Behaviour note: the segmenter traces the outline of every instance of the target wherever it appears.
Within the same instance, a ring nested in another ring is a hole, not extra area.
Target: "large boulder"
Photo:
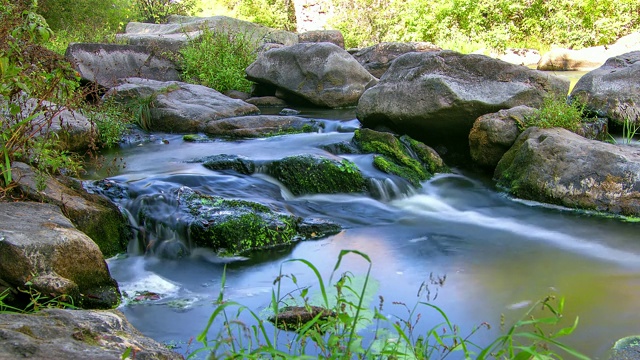
[[[277,43],[285,45],[292,45],[298,43],[298,36],[288,31],[273,29],[257,24],[225,16],[197,17],[175,16],[170,16],[166,24],[156,24],[133,22],[127,24],[125,34],[117,34],[117,39],[132,45],[143,45],[157,48],[161,51],[177,51],[189,41],[197,39],[202,33],[205,28],[217,33],[223,33],[233,35],[239,34],[247,40],[259,45],[265,43]]]
[[[431,43],[425,42],[385,42],[353,51],[352,56],[368,71],[377,78],[381,78],[390,66],[393,60],[400,56],[410,52],[425,52],[438,51],[443,50]]]
[[[577,82],[571,93],[571,99],[585,104],[589,110],[601,117],[605,117],[621,125],[627,117],[632,121],[640,121],[640,50],[609,58],[601,67],[586,74]]]
[[[89,193],[83,189],[80,183],[72,179],[63,177],[57,178],[46,176],[37,175],[33,168],[26,164],[15,161],[12,165],[12,174],[19,190],[28,200],[51,203],[59,207],[78,229],[90,237],[99,247],[103,255],[107,258],[126,251],[127,243],[131,237],[131,233],[128,220],[115,205],[103,197]]]
[[[118,86],[111,89],[105,94],[106,98],[113,98],[120,102],[128,103],[132,106],[147,107],[150,117],[149,130],[171,132],[199,132],[203,131],[208,121],[237,116],[255,114],[259,112],[258,108],[241,100],[230,98],[213,89],[203,86],[173,81],[164,82],[139,78],[127,78]]]
[[[618,56],[628,52],[640,50],[640,32],[636,32],[621,38],[613,44],[604,46],[591,47],[578,50],[574,50],[559,48],[553,49],[543,55],[537,65],[537,70],[554,71],[589,71],[597,68],[604,64],[609,58]]]
[[[212,136],[239,137],[246,138],[265,137],[286,134],[299,133],[318,132],[323,124],[316,120],[294,116],[264,115],[255,115],[253,116],[243,116],[225,119],[209,121],[204,128],[205,133]]]
[[[180,81],[180,75],[173,62],[165,58],[158,57],[148,47],[128,45],[73,43],[67,49],[65,56],[73,65],[83,79],[97,84],[105,88],[110,88],[118,85],[118,79],[133,77],[138,77],[161,81]]]
[[[632,146],[616,145],[587,139],[561,128],[541,129],[533,127],[522,133],[511,148],[498,163],[494,176],[498,183],[516,197],[575,208],[603,211],[619,214],[636,216],[640,215],[640,149]]]
[[[366,185],[364,177],[356,165],[347,159],[340,160],[314,155],[297,155],[274,161],[266,165],[266,173],[284,184],[293,195],[345,193],[362,192],[366,191]]]
[[[16,289],[30,289],[47,297],[59,297],[81,308],[111,308],[117,306],[121,300],[117,283],[111,276],[99,247],[85,234],[77,230],[56,205],[27,202],[19,202],[13,203],[1,202],[0,210],[0,280]]]
[[[473,160],[478,166],[489,168],[493,170],[503,156],[511,147],[521,132],[521,128],[526,124],[528,118],[534,116],[538,110],[527,106],[522,105],[513,108],[480,116],[475,122],[469,134],[469,141],[470,153]]]
[[[377,80],[370,74],[348,53],[335,44],[326,43],[304,43],[286,47],[272,49],[260,54],[255,62],[246,69],[247,78],[255,82],[274,86],[281,90],[281,96],[292,96],[292,100],[299,99],[318,106],[333,108],[352,106],[357,104],[359,98],[366,89],[375,84]]]
[[[409,53],[396,59],[377,85],[367,90],[360,99],[357,110],[357,117],[364,126],[370,128],[387,128],[399,133],[406,134],[431,146],[468,144],[468,135],[476,118],[482,115],[521,105],[537,107],[543,103],[543,98],[550,94],[565,96],[569,88],[569,81],[549,74],[504,62],[481,55],[465,55],[450,51]]]
[[[31,358],[36,359],[78,359],[119,360],[124,359],[123,355],[129,349],[131,356],[126,358],[163,360],[184,359],[181,355],[170,350],[164,345],[144,336],[131,325],[122,313],[116,310],[101,311],[45,309],[35,314],[0,314],[0,358],[5,359]]]

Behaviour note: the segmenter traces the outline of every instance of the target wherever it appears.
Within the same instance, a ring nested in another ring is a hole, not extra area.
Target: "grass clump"
[[[579,359],[589,359],[577,351],[563,344],[559,339],[572,333],[577,326],[577,318],[570,327],[558,328],[565,301],[548,297],[536,303],[502,335],[483,348],[470,339],[479,331],[490,326],[484,322],[462,335],[460,328],[451,322],[443,310],[430,302],[432,292],[429,286],[443,287],[446,277],[432,276],[419,288],[417,304],[412,307],[400,302],[393,302],[392,306],[399,307],[407,316],[384,316],[385,299],[379,295],[377,304],[372,301],[375,297],[375,281],[371,278],[372,262],[368,255],[356,250],[342,250],[327,282],[310,261],[303,259],[290,259],[282,264],[271,293],[271,302],[263,312],[256,312],[236,302],[225,299],[224,289],[226,280],[224,272],[215,308],[205,328],[196,338],[204,346],[190,353],[187,358],[191,359],[206,353],[211,358],[232,358],[255,359],[270,358],[293,359],[372,359],[376,358],[393,359],[442,359],[456,352],[466,359],[506,358],[511,359],[559,359],[562,352]],[[286,263],[301,263],[313,274],[315,284],[310,286],[301,285],[295,275],[282,272]],[[355,259],[345,259],[349,255],[357,257],[356,261],[365,261],[367,265],[366,275],[356,275],[348,271],[340,272],[341,264]],[[250,318],[251,325],[240,320]],[[421,322],[429,321],[430,325],[423,326]],[[435,318],[426,316],[435,313]],[[275,326],[267,326],[270,321]]]
[[[190,42],[186,47],[180,50],[182,67],[182,76],[185,81],[203,85],[224,93],[229,90],[250,91],[252,83],[245,78],[245,69],[257,58],[257,43],[251,39],[250,34],[240,33],[234,33],[230,31],[217,31],[204,27],[199,38]]]
[[[543,103],[536,113],[536,114],[526,119],[525,122],[518,122],[521,130],[530,127],[549,128],[560,127],[575,132],[581,127],[584,105],[577,101],[573,101],[572,103],[568,103],[564,97],[548,95],[543,98]]]

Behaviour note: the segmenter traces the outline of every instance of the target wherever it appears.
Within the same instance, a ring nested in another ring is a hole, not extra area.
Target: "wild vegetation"
[[[536,303],[519,319],[509,326],[504,324],[503,333],[487,346],[474,343],[474,334],[491,328],[489,324],[482,323],[466,332],[451,322],[443,310],[430,301],[444,283],[447,277],[433,275],[420,288],[415,306],[400,302],[387,303],[381,295],[377,303],[373,302],[375,292],[371,276],[372,262],[368,255],[354,250],[342,250],[327,282],[312,263],[304,259],[291,259],[282,264],[272,290],[270,304],[266,312],[258,313],[236,302],[227,300],[224,293],[225,279],[224,274],[215,308],[206,327],[197,338],[202,347],[188,354],[188,358],[196,358],[202,353],[208,353],[210,358],[231,358],[256,359],[268,357],[306,359],[398,358],[413,359],[443,359],[455,352],[467,359],[560,359],[563,354],[579,359],[589,359],[559,340],[573,332],[579,323],[577,318],[567,327],[561,327],[564,300],[548,297]],[[295,275],[284,273],[283,268],[289,263],[302,263],[313,275],[316,283],[312,286],[301,285]],[[365,261],[368,266],[365,276],[339,270],[348,255],[358,257],[347,261]],[[386,317],[388,305],[398,309],[406,315]]]

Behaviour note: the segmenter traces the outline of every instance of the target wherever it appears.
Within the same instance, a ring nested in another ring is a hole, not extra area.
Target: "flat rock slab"
[[[316,120],[293,116],[265,115],[255,115],[253,116],[243,116],[211,121],[207,122],[204,132],[209,135],[214,136],[218,136],[248,138],[263,137],[283,134],[317,132],[321,129],[322,123]]]
[[[34,314],[0,314],[0,359],[27,358],[49,360],[70,359],[121,360],[124,353],[131,348],[131,358],[140,359],[159,359],[163,360],[184,359],[181,355],[171,351],[164,345],[144,336],[130,324],[122,313],[116,310],[102,311],[94,311],[46,309]]]
[[[67,49],[65,56],[73,65],[83,79],[96,83],[105,88],[117,87],[119,78],[138,77],[161,81],[180,81],[180,76],[175,64],[167,59],[156,56],[150,48],[143,46],[108,44],[73,43]]]
[[[213,89],[203,86],[174,81],[164,82],[139,78],[128,78],[121,81],[121,85],[113,88],[104,96],[108,98],[112,97],[120,102],[138,104],[145,101],[148,105],[151,118],[150,125],[150,130],[157,131],[185,133],[192,132],[202,132],[207,122],[213,120],[217,120],[230,117],[255,114],[259,113],[259,109],[255,106],[238,99],[232,99]]]

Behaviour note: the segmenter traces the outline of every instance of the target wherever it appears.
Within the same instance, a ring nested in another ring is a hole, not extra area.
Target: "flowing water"
[[[350,140],[357,125],[352,110],[327,112],[305,112],[306,117],[329,118],[325,132],[236,141],[217,140],[209,143],[185,143],[179,135],[155,134],[155,140],[136,146],[125,147],[107,156],[124,159],[126,166],[109,179],[125,184],[136,197],[122,200],[122,207],[133,207],[139,199],[169,196],[169,190],[185,186],[210,194],[259,202],[293,214],[333,220],[345,228],[339,234],[320,240],[303,242],[291,247],[259,252],[246,258],[221,259],[206,249],[193,249],[189,258],[163,259],[142,252],[145,248],[132,239],[129,256],[109,259],[110,269],[123,291],[132,295],[146,291],[159,294],[161,298],[127,302],[121,309],[138,330],[157,340],[179,345],[178,351],[187,352],[189,340],[204,328],[214,308],[225,263],[227,268],[225,293],[228,299],[243,303],[258,312],[269,304],[273,282],[284,260],[295,258],[307,259],[317,266],[327,279],[342,249],[356,249],[370,255],[373,265],[373,307],[377,305],[377,293],[385,298],[384,315],[405,317],[406,309],[391,303],[397,301],[411,305],[418,301],[417,290],[431,276],[446,276],[446,283],[430,296],[465,333],[482,322],[490,322],[492,329],[479,331],[473,339],[484,344],[498,334],[501,314],[509,321],[521,316],[532,303],[548,295],[565,296],[567,324],[579,315],[580,326],[566,342],[594,358],[606,358],[608,348],[619,338],[640,332],[640,244],[637,224],[511,199],[497,191],[487,179],[460,170],[437,176],[414,189],[395,179],[379,180],[380,194],[375,198],[362,195],[319,195],[295,197],[266,175],[246,176],[231,172],[215,172],[189,160],[217,154],[238,154],[257,160],[268,160],[301,153],[328,154],[318,146]],[[183,241],[171,228],[172,206],[164,205],[153,210],[167,219],[167,225],[149,236],[166,243]],[[302,286],[312,285],[311,292],[317,289],[315,277],[300,263],[286,263],[284,273],[294,273]],[[348,270],[364,275],[368,265],[358,256],[348,256],[340,271]],[[348,155],[367,174],[385,178],[372,167],[370,155]],[[423,323],[428,327],[442,320],[425,309]]]

